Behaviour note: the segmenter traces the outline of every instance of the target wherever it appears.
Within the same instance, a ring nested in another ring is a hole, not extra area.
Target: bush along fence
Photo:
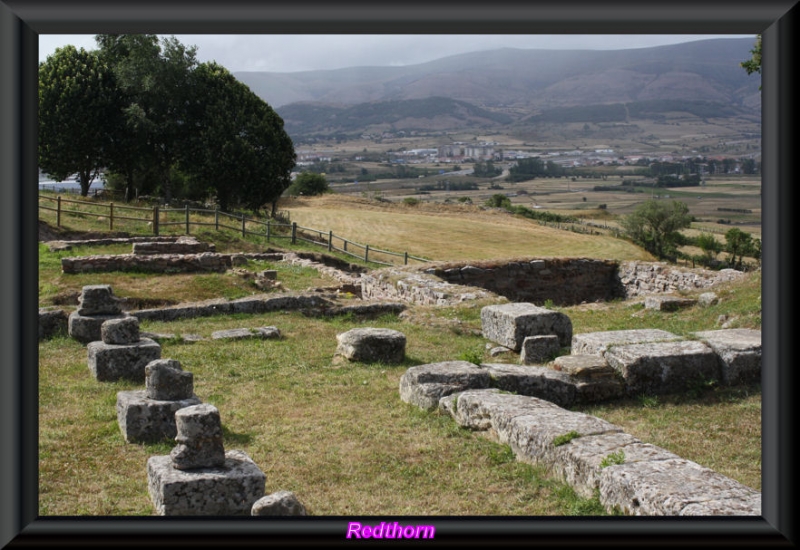
[[[122,228],[140,233],[143,225],[156,237],[163,231],[184,230],[188,236],[192,227],[202,226],[211,227],[218,231],[225,229],[241,233],[242,237],[252,236],[264,238],[268,243],[275,239],[285,239],[294,244],[300,241],[327,248],[329,252],[334,251],[380,265],[394,265],[398,262],[386,262],[378,258],[393,257],[401,258],[406,266],[410,260],[424,263],[432,260],[411,255],[407,252],[395,252],[352,241],[328,231],[299,226],[296,222],[283,223],[269,219],[263,220],[225,212],[218,210],[191,208],[188,204],[183,208],[164,208],[157,205],[150,208],[115,205],[111,203],[104,204],[92,201],[65,199],[60,196],[50,197],[39,194],[39,210],[54,212],[57,226],[61,228],[62,216],[67,215],[92,220],[111,231]]]

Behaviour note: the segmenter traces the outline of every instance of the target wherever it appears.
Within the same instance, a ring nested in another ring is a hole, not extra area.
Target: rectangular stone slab
[[[723,330],[702,331],[693,334],[714,350],[720,361],[722,383],[733,385],[741,383],[754,383],[760,381],[762,360],[762,339],[760,330],[744,329],[721,329]]]
[[[250,515],[253,504],[264,496],[266,476],[244,451],[233,450],[225,453],[225,466],[217,468],[203,468],[192,470],[180,470],[173,468],[170,456],[151,456],[147,462],[148,489],[157,514],[165,516],[219,516]]]
[[[149,443],[175,439],[177,432],[175,417],[175,412],[180,409],[202,403],[196,396],[185,399],[174,401],[167,401],[155,400],[147,398],[145,390],[136,390],[118,392],[116,406],[118,425],[127,443]]]
[[[536,366],[523,366],[507,364],[483,364],[482,368],[486,369],[491,377],[491,386],[525,396],[531,396],[546,400],[563,407],[573,404],[576,399],[576,383],[569,375],[546,367]]]
[[[565,314],[523,302],[488,306],[481,309],[481,324],[484,337],[491,341],[519,352],[526,337],[545,335],[557,335],[559,339],[559,344],[563,347],[569,346],[572,339],[572,322]]]
[[[99,381],[115,381],[123,379],[144,383],[145,379],[145,368],[148,363],[161,357],[161,346],[153,340],[143,338],[135,344],[125,345],[117,345],[107,344],[101,341],[90,342],[87,347],[89,369],[94,377]]]
[[[694,384],[720,380],[720,368],[717,357],[713,350],[701,342],[693,341],[679,341],[613,346],[606,351],[605,357],[609,364],[618,371],[625,381],[628,393],[634,395],[643,393],[648,394],[660,394],[684,391]]]
[[[617,508],[629,515],[646,516],[672,516],[693,514],[703,509],[703,502],[719,512],[726,512],[718,505],[724,501],[750,503],[754,508],[747,513],[740,505],[730,505],[730,513],[747,515],[760,515],[760,493],[725,476],[687,460],[678,458],[665,460],[642,461],[610,466],[602,470],[600,477],[600,501],[609,510]]]
[[[577,334],[572,337],[571,350],[571,355],[595,355],[602,356],[610,346],[619,345],[681,340],[678,336],[669,332],[658,329],[634,329],[630,330],[606,331]]]

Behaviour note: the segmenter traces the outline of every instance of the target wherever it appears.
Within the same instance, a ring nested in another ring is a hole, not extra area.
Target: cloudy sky
[[[422,63],[455,54],[507,47],[526,49],[619,49],[648,47],[722,37],[746,37],[750,35],[319,35],[176,35],[179,41],[187,46],[196,45],[199,62],[215,61],[232,72],[243,71],[287,72],[330,69],[358,66],[398,66]],[[43,35],[39,36],[39,58],[42,62],[59,47],[69,44],[86,49],[96,49],[94,35]]]

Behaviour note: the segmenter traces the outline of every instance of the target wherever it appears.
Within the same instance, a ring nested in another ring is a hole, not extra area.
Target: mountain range
[[[624,117],[631,117],[630,108],[656,112],[678,102],[724,110],[729,114],[760,115],[760,77],[746,73],[739,63],[750,58],[755,38],[716,38],[666,46],[620,50],[530,50],[506,48],[455,55],[420,64],[397,67],[362,67],[285,73],[263,72],[235,72],[234,76],[273,107],[284,120],[289,134],[352,132],[389,124],[397,128],[443,129],[470,126],[494,126],[534,120],[538,117],[553,120],[564,114],[580,122],[582,112],[588,113],[587,122],[597,122],[592,117],[607,121],[610,114],[596,114],[612,108],[628,107]]]

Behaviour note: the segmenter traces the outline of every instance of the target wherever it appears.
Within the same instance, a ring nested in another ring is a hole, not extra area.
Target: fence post
[[[347,246],[348,242],[347,240],[343,240],[343,249],[346,253],[347,251]]]
[[[217,205],[215,205],[215,230],[218,231],[219,229],[219,206]]]
[[[365,262],[369,261],[368,260],[369,246],[368,244],[366,245],[365,246]]]
[[[270,235],[271,231],[270,226],[270,221],[268,218],[266,226],[266,235],[267,241],[269,244],[270,240]]]
[[[153,227],[154,235],[157,236],[159,235],[159,209],[158,205],[154,205],[153,210]]]
[[[190,234],[189,207],[188,203],[185,206],[185,230],[187,235]]]
[[[246,222],[244,213],[242,213],[241,218],[242,237],[246,237],[246,233],[245,224]]]
[[[113,202],[110,202],[109,205],[110,210],[109,219],[109,230],[113,232],[113,225],[114,207]]]
[[[408,253],[407,250],[404,254],[404,265],[408,265]]]
[[[328,246],[328,251],[331,252],[332,250],[332,241],[333,235],[332,231],[329,231]]]
[[[57,198],[57,227],[61,227],[61,197],[60,194]]]
[[[292,222],[292,227],[291,242],[292,244],[296,244],[297,222]]]

